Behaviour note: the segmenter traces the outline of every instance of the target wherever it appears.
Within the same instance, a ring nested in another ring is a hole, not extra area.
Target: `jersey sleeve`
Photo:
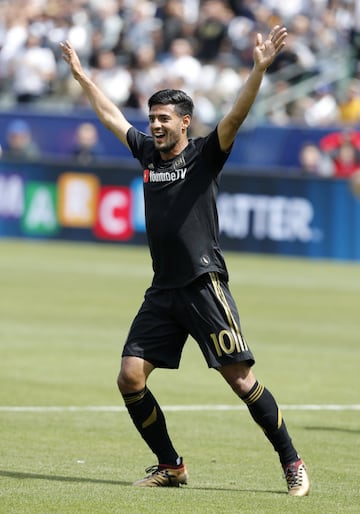
[[[133,156],[135,158],[142,164],[144,164],[143,162],[144,158],[153,145],[152,138],[134,127],[130,127],[127,133],[127,141]]]
[[[230,154],[231,149],[225,153],[220,147],[220,145],[217,128],[216,126],[207,136],[199,140],[200,145],[199,149],[203,156],[204,161],[208,164],[207,169],[212,170],[215,176],[220,173]]]

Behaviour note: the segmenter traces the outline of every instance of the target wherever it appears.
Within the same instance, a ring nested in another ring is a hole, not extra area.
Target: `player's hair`
[[[185,92],[181,90],[171,89],[166,89],[155,92],[148,100],[148,106],[150,110],[152,106],[159,104],[163,105],[167,105],[171,104],[175,106],[176,112],[181,116],[188,115],[192,116],[194,108],[193,100]]]

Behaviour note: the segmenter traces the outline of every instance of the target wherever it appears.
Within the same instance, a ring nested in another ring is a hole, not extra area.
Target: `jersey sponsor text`
[[[184,180],[187,172],[187,168],[183,168],[170,171],[162,171],[158,172],[151,170],[144,170],[144,182],[148,183],[149,182],[174,182],[180,180]]]

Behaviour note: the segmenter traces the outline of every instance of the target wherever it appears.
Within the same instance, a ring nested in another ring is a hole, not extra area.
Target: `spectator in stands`
[[[131,54],[140,46],[152,44],[153,40],[153,31],[161,26],[161,21],[155,17],[156,11],[156,4],[147,0],[141,0],[133,3],[133,8],[129,4],[128,10],[126,28],[123,38],[123,46],[121,50],[122,54],[126,53]]]
[[[97,55],[96,62],[91,74],[94,81],[116,105],[120,106],[124,105],[129,98],[132,86],[132,76],[127,68],[118,64],[116,56],[112,50],[106,49],[101,49]]]
[[[320,140],[320,146],[323,152],[330,156],[334,165],[334,177],[345,178],[349,177],[360,170],[360,132],[346,129],[340,132],[329,133]]]
[[[119,2],[116,0],[107,0],[104,2],[100,2],[98,6],[97,17],[95,24],[98,27],[101,34],[101,43],[102,47],[111,50],[115,48],[118,43],[124,28],[124,21],[120,15],[119,10]]]
[[[353,80],[348,86],[345,92],[345,97],[339,101],[339,121],[344,124],[357,125],[360,121],[360,85],[358,80]]]
[[[202,5],[199,22],[195,34],[197,42],[197,50],[195,54],[198,59],[205,62],[212,62],[217,58],[222,49],[224,44],[227,39],[227,28],[230,20],[234,18],[234,14],[229,7],[226,2],[218,0],[206,0]]]
[[[218,118],[219,113],[227,112],[230,107],[230,100],[241,88],[245,82],[249,72],[248,67],[240,67],[235,56],[228,53],[223,53],[219,55],[217,60],[202,67],[201,74],[202,80],[198,85],[197,96],[201,93],[209,99],[213,104],[213,109],[216,110]],[[214,119],[209,123],[213,124],[216,120]],[[264,77],[264,83],[266,83],[266,77]]]
[[[311,30],[312,26],[312,19],[299,12],[292,19],[290,24],[292,37],[291,38],[291,47],[294,53],[296,54],[298,63],[301,69],[300,77],[305,79],[315,75],[319,72],[317,59],[314,51],[309,43],[312,38],[312,34]]]
[[[10,62],[10,72],[13,77],[13,86],[15,95],[18,102],[25,103],[43,99],[51,92],[52,82],[56,76],[56,62],[53,52],[48,48],[42,47],[41,37],[35,34],[30,33],[24,46],[14,57]]]
[[[33,139],[32,133],[29,124],[25,121],[21,119],[16,119],[11,121],[6,132],[6,141],[3,150],[3,157],[7,159],[12,159],[31,160],[39,158],[41,154],[40,149],[36,142]]]
[[[300,150],[299,155],[299,160],[300,164],[301,174],[306,177],[329,177],[333,175],[334,171],[334,164],[330,156],[322,152],[318,145],[313,142],[308,141],[304,143]]]
[[[184,18],[185,14],[184,12],[185,8],[184,4],[182,0],[168,0],[157,10],[157,18],[161,19],[162,45],[162,52],[169,52],[172,41],[179,38],[185,37],[186,33],[186,23]]]
[[[133,89],[131,98],[132,102],[132,106],[137,105],[147,116],[147,100],[154,90],[158,90],[164,79],[164,69],[163,67],[156,58],[156,54],[154,46],[150,44],[139,46],[132,56],[132,62],[131,71],[133,82]],[[134,97],[136,97],[136,104],[134,101]],[[127,104],[128,106],[130,99],[128,99]]]
[[[340,131],[331,132],[322,137],[319,144],[322,151],[330,154],[331,155],[335,155],[341,145],[346,141],[350,141],[353,146],[360,152],[360,132],[357,130],[350,127],[344,127],[344,129]]]
[[[269,8],[278,12],[282,19],[289,21],[298,13],[306,10],[308,4],[307,0],[262,0],[262,3],[266,5]]]
[[[239,63],[245,66],[249,69],[251,66],[252,59],[251,46],[251,42],[255,36],[254,31],[256,26],[256,22],[250,18],[237,16],[228,21],[227,39],[230,43],[230,51],[235,56]],[[271,69],[272,65],[268,68]]]
[[[332,89],[330,85],[322,85],[316,89],[315,93],[312,97],[312,101],[304,114],[304,119],[306,124],[311,127],[318,126],[326,127],[336,123],[338,119],[339,112],[338,111],[338,104]]]
[[[12,91],[12,77],[10,73],[10,64],[12,60],[25,43],[28,35],[28,25],[25,15],[18,12],[15,5],[7,5],[3,2],[0,2],[0,84],[2,92],[6,90]]]
[[[351,142],[351,141],[346,140],[339,146],[337,154],[333,157],[334,165],[334,176],[341,178],[347,178],[360,171],[360,162],[359,153]]]
[[[173,78],[182,80],[183,84],[182,89],[185,89],[191,93],[195,90],[202,80],[202,67],[200,61],[194,57],[194,50],[188,40],[184,38],[179,38],[172,42],[168,56],[164,59],[163,64],[167,71],[166,75]]]
[[[78,163],[85,165],[98,161],[100,157],[105,154],[104,148],[99,139],[99,135],[96,127],[93,123],[85,122],[78,125],[75,135],[75,142],[72,150],[72,154]]]

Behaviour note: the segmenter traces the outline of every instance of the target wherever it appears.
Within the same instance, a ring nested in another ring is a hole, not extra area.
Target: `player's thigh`
[[[123,351],[122,357],[130,356],[137,357],[145,360],[150,363],[155,367],[170,368],[178,368],[180,361],[182,350],[188,334],[184,328],[175,321],[171,314],[171,297],[169,297],[167,292],[157,291],[151,291],[145,298],[144,302],[134,320],[131,326]]]
[[[254,358],[242,333],[239,316],[236,304],[226,282],[222,281],[216,273],[211,273],[203,276],[186,289],[184,301],[188,313],[187,328],[198,343],[210,367],[216,368],[237,362],[247,361],[250,366],[254,363]]]

